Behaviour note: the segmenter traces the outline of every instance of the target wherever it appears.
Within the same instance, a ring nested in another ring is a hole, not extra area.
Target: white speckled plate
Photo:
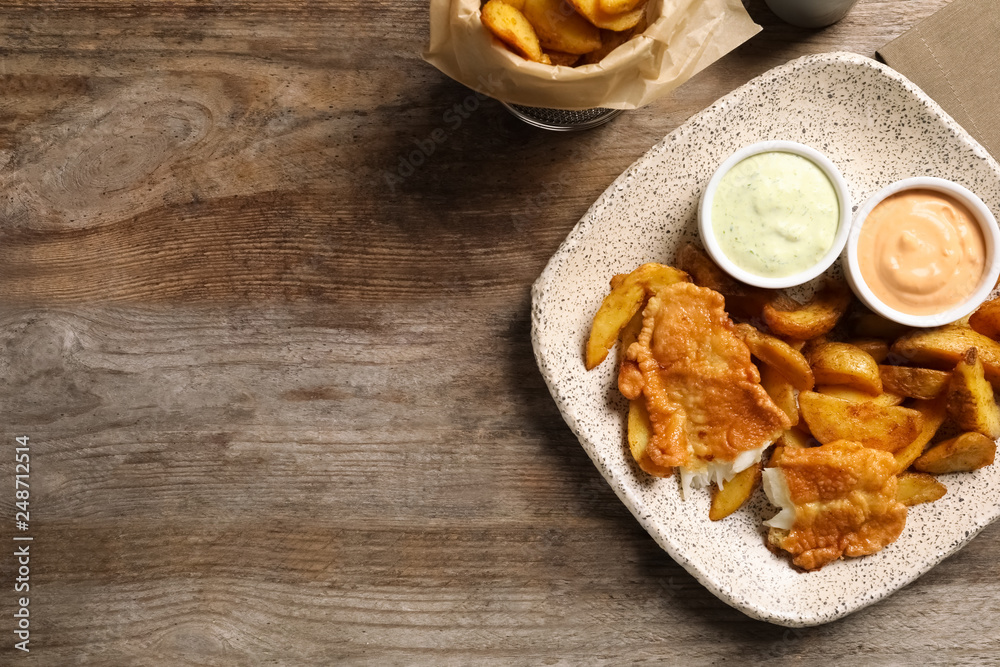
[[[993,211],[1000,211],[1000,165],[935,103],[904,77],[872,60],[852,54],[837,53],[803,57],[760,76],[702,111],[661,141],[617,179],[582,218],[553,257],[533,288],[533,343],[538,365],[562,414],[604,477],[646,530],[679,563],[722,600],[753,617],[786,626],[811,626],[837,619],[895,592],[964,545],[1000,514],[1000,464],[973,473],[944,476],[949,493],[937,502],[911,508],[901,539],[874,556],[838,561],[814,573],[800,573],[765,547],[762,521],[776,513],[759,490],[748,506],[721,522],[708,521],[709,492],[701,489],[682,502],[676,479],[655,479],[639,471],[630,458],[624,436],[626,403],[616,389],[614,354],[593,372],[583,369],[583,348],[591,320],[607,290],[609,278],[649,261],[671,262],[680,243],[697,236],[696,207],[701,191],[718,165],[736,149],[756,141],[786,139],[806,144],[825,152],[845,175],[854,202],[861,202],[885,184],[908,176],[935,175],[961,183],[980,196]]]

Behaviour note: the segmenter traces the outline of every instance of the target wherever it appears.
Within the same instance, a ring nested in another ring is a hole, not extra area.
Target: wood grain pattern
[[[959,554],[890,599],[828,626],[796,631],[755,622],[717,600],[660,550],[616,500],[560,417],[535,367],[529,339],[530,285],[572,226],[620,171],[688,117],[754,76],[805,53],[844,50],[869,55],[948,0],[862,0],[843,22],[822,31],[785,27],[757,0],[748,6],[764,32],[659,102],[592,132],[567,136],[533,131],[419,60],[427,39],[425,2],[38,2],[0,4],[0,408],[4,453],[18,434],[31,437],[31,655],[13,650],[14,560],[0,555],[0,661],[51,664],[360,664],[719,663],[829,664],[832,657],[869,664],[984,664],[998,654],[1000,531],[991,526]],[[0,540],[11,545],[14,498],[2,482]]]

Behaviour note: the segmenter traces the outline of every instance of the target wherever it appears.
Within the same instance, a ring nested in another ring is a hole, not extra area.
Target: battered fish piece
[[[802,449],[785,448],[772,459],[772,466],[764,470],[763,484],[765,492],[772,503],[782,508],[781,512],[764,524],[770,527],[768,542],[790,553],[794,564],[806,570],[815,570],[844,556],[855,557],[876,553],[899,537],[905,525],[908,508],[896,500],[897,484],[895,458],[891,453],[866,447],[856,442],[840,440],[820,446]]]
[[[676,283],[659,289],[651,296],[643,312],[643,326],[636,342],[629,346],[619,374],[619,390],[631,400],[644,395],[653,430],[647,450],[654,464],[664,467],[680,467],[682,486],[685,493],[692,482],[700,486],[714,480],[719,487],[739,472],[759,461],[763,452],[791,424],[786,414],[776,405],[761,386],[759,373],[744,342],[734,334],[732,323],[724,309],[724,297],[718,292],[689,283]]]

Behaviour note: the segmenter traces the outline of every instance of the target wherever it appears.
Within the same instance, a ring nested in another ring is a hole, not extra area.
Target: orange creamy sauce
[[[860,235],[857,249],[859,266],[865,281],[876,297],[888,306],[905,314],[924,315],[942,312],[961,303],[976,290],[985,268],[986,249],[984,236],[973,214],[960,202],[944,193],[928,190],[907,190],[888,197],[874,208],[866,219]]]

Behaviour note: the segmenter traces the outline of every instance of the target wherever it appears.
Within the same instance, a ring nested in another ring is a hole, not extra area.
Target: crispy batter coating
[[[624,375],[620,375],[619,387],[628,398],[637,398],[640,391],[645,397],[653,429],[649,452],[653,462],[664,467],[683,466],[716,460],[732,461],[740,452],[761,447],[774,441],[791,424],[788,418],[761,387],[759,374],[747,347],[734,333],[732,324],[724,309],[724,298],[718,292],[689,283],[676,283],[659,290],[650,298],[643,313],[643,326],[637,341],[629,347],[625,357],[635,365],[623,364]]]
[[[798,449],[784,448],[772,461],[782,474],[795,510],[795,519],[790,530],[771,529],[769,541],[792,554],[794,564],[807,570],[815,570],[844,556],[853,557],[876,553],[899,537],[905,524],[908,509],[896,499],[897,484],[895,459],[890,453],[865,447],[855,442],[840,440],[817,447]]]

